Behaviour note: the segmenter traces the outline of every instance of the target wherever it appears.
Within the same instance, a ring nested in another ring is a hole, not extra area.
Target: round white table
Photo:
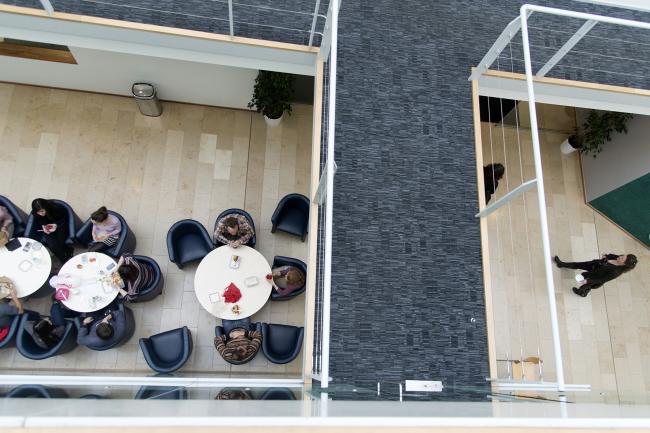
[[[254,249],[247,246],[241,246],[235,250],[227,245],[218,248],[209,253],[200,263],[195,273],[194,287],[196,295],[201,305],[210,313],[218,318],[229,320],[243,319],[251,316],[262,308],[269,299],[272,288],[271,283],[266,280],[266,275],[271,273],[271,267],[263,255]],[[235,303],[226,303],[223,298],[223,294],[230,283],[236,284],[242,294],[241,299]],[[233,254],[239,256],[239,268],[233,269],[230,265]],[[239,306],[239,314],[233,312],[233,305]]]
[[[30,295],[37,291],[48,279],[52,264],[51,258],[49,252],[41,243],[28,238],[15,238],[20,242],[21,247],[13,251],[9,251],[6,247],[0,247],[0,275],[10,278],[14,283],[19,298],[25,297]],[[28,242],[30,245],[25,252],[24,249]]]
[[[66,262],[60,270],[58,275],[62,276],[68,274],[79,279],[79,285],[72,288],[68,299],[61,302],[69,309],[79,312],[92,312],[104,309],[119,295],[119,289],[110,283],[110,277],[116,268],[116,262],[110,257],[104,253],[87,252],[75,256]]]

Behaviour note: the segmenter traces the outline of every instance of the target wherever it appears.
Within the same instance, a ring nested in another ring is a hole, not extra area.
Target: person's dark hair
[[[53,213],[52,209],[52,205],[49,200],[41,198],[37,198],[32,201],[32,213],[36,214],[39,210],[45,210],[47,215],[51,216]]]
[[[107,340],[111,338],[114,334],[114,330],[112,326],[108,323],[104,322],[100,322],[97,326],[96,329],[96,333],[99,338],[103,340]]]
[[[499,180],[502,178],[505,173],[505,167],[500,163],[495,163],[497,164],[492,164],[490,165],[494,176],[494,179]]]
[[[121,278],[125,281],[134,281],[138,276],[138,271],[135,266],[134,266],[130,264],[122,264],[118,270],[118,272]]]
[[[636,256],[632,254],[628,254],[624,264],[624,268],[625,268],[624,272],[626,272],[632,269],[636,266],[637,262],[638,261]]]
[[[233,228],[238,227],[238,222],[237,218],[233,217],[229,217],[224,220],[225,227]]]
[[[215,400],[251,400],[252,398],[249,392],[243,389],[231,388],[224,388],[219,392],[215,398]]]
[[[34,325],[33,329],[35,334],[50,348],[55,346],[60,340],[53,334],[54,326],[49,319],[45,318],[40,318]]]
[[[103,206],[101,207],[91,214],[91,219],[92,221],[100,223],[104,221],[108,218],[108,212],[107,207]]]

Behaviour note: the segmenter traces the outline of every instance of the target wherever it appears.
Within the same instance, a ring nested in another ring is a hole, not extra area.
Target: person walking
[[[637,257],[632,254],[617,255],[615,254],[607,254],[598,259],[582,262],[563,262],[558,256],[554,256],[554,260],[558,268],[580,269],[586,271],[581,274],[584,279],[584,283],[579,288],[573,287],[573,292],[582,297],[586,297],[592,289],[600,288],[604,284],[616,278],[634,268],[637,263]]]

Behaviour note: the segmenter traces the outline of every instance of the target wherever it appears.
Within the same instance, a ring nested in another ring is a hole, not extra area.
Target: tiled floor
[[[579,395],[578,399],[630,402],[647,402],[650,385],[650,305],[650,251],[604,219],[585,204],[578,155],[561,155],[559,145],[569,134],[550,130],[542,130],[540,134],[552,252],[564,259],[585,260],[596,258],[605,253],[634,253],[640,258],[636,269],[594,291],[586,298],[579,297],[570,290],[575,284],[574,271],[554,269],[554,276],[566,381],[578,384],[590,384],[595,392]],[[498,359],[540,356],[543,360],[543,377],[545,381],[555,381],[555,372],[543,264],[536,190],[526,193],[526,207],[520,198],[488,217],[490,260],[497,355]],[[530,130],[505,127],[483,124],[483,156],[485,165],[493,161],[505,163],[507,178],[501,182],[494,200],[521,183],[519,144],[524,180],[534,178]],[[566,117],[572,115],[571,109],[541,109],[542,125],[567,124]],[[506,377],[505,363],[499,362],[500,377]]]
[[[196,218],[211,231],[217,214],[230,207],[244,208],[252,214],[257,228],[257,249],[270,261],[277,255],[286,255],[306,260],[308,243],[282,233],[270,234],[271,216],[280,197],[291,192],[308,193],[310,173],[312,106],[294,105],[294,114],[276,128],[268,129],[260,115],[246,111],[164,102],[164,114],[158,118],[148,118],[139,114],[134,101],[128,98],[0,83],[0,194],[7,196],[24,209],[28,209],[32,199],[40,196],[67,200],[83,220],[99,206],[104,205],[121,213],[137,236],[137,253],[155,258],[166,276],[163,295],[149,302],[130,305],[135,314],[138,329],[129,343],[117,349],[96,353],[81,347],[68,354],[37,362],[27,360],[12,349],[0,350],[0,366],[23,371],[42,369],[64,371],[146,373],[150,372],[137,345],[138,338],[184,325],[191,329],[194,340],[194,353],[182,373],[213,373],[238,375],[255,372],[299,375],[302,368],[302,357],[287,365],[269,364],[261,353],[249,364],[232,367],[224,362],[213,347],[214,326],[219,321],[200,307],[193,291],[194,265],[180,270],[167,259],[166,234],[172,222],[184,218]],[[304,321],[304,295],[287,302],[269,302],[252,320],[303,326]],[[48,300],[32,300],[26,305],[43,313],[49,310]]]

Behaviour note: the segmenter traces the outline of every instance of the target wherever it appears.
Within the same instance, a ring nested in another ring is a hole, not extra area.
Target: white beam
[[[587,20],[577,31],[548,61],[536,74],[537,77],[543,77],[558,63],[597,23],[595,20]]]
[[[233,12],[233,7],[232,0],[228,0],[229,23],[229,28],[230,36],[234,38],[234,31]]]
[[[43,7],[50,16],[53,15],[54,11],[54,9],[50,1],[48,0],[40,0],[40,4],[41,3]]]
[[[486,207],[481,211],[475,215],[475,217],[482,218],[487,216],[517,197],[533,188],[536,184],[536,179],[532,179],[523,183],[516,188],[510,191],[498,200],[494,202]]]
[[[312,47],[313,43],[314,36],[317,20],[319,16],[320,0],[316,0],[314,12],[312,22],[310,33],[310,36],[308,45]]]
[[[329,56],[330,48],[331,47],[332,31],[331,27],[332,21],[332,13],[333,5],[334,1],[330,1],[330,5],[329,6],[325,24],[321,41],[319,53],[318,55],[319,59],[326,63]]]

